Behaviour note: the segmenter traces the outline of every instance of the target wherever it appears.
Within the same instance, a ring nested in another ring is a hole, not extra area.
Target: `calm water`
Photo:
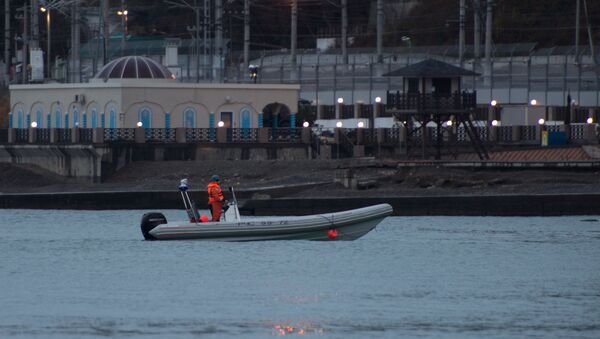
[[[0,337],[44,338],[129,337],[179,338],[266,337],[284,334],[337,338],[363,338],[432,337],[436,338],[523,337],[600,338],[600,221],[582,221],[599,217],[514,218],[474,217],[390,217],[374,231],[354,242],[309,242],[305,241],[234,243],[201,242],[197,241],[143,242],[138,223],[143,211],[78,211],[0,210]],[[166,211],[167,219],[183,219],[184,211]]]

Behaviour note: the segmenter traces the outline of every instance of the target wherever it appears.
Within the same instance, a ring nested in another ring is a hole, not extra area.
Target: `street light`
[[[310,126],[308,125],[310,125],[308,121],[304,121],[303,123],[303,127],[306,128]]]
[[[219,121],[217,125],[219,126],[217,127],[222,127],[226,124],[222,121]]]
[[[588,117],[586,121],[588,124],[592,124],[594,121],[595,120],[591,117]]]
[[[144,124],[140,121],[138,121],[136,125],[138,126],[136,127],[142,127],[143,125]]]
[[[51,23],[50,8],[45,7],[41,6],[39,10],[43,13],[46,13],[46,19],[47,41],[47,49],[46,53],[47,65],[47,77],[51,79],[51,55],[50,57],[51,49]]]
[[[337,121],[336,123],[336,127],[339,128],[341,128],[343,125],[342,121]]]
[[[378,96],[375,98],[375,102],[378,103],[380,103],[382,99],[380,99],[382,98]]]
[[[34,121],[31,123],[31,127],[33,128],[37,128],[38,124],[36,121]]]
[[[364,123],[363,121],[359,121],[357,124],[358,129],[359,128],[363,128],[364,127]]]
[[[528,124],[528,118],[529,112],[528,114],[529,109],[529,105],[526,105],[525,110],[525,123],[526,127]],[[529,103],[532,107],[533,106],[537,105],[537,100],[535,99],[531,99]]]
[[[339,97],[337,100],[338,103],[341,104],[345,101],[344,100],[342,97]]]
[[[127,9],[117,10],[117,15],[121,16],[123,30],[122,43],[122,55],[124,55],[125,51],[126,41],[126,37],[128,33],[127,31],[128,29],[128,11]]]

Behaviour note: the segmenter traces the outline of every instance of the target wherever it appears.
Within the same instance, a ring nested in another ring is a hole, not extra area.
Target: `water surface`
[[[0,210],[0,337],[35,338],[85,338],[106,337],[159,338],[189,338],[266,337],[280,335],[302,335],[333,338],[391,338],[404,337],[463,338],[496,337],[500,338],[543,337],[600,338],[600,223],[596,217],[509,218],[487,217],[390,217],[362,239],[350,242],[279,241],[271,242],[229,243],[193,241],[154,242],[142,241],[138,220],[145,211],[96,211]],[[184,211],[166,211],[168,220],[184,218]]]

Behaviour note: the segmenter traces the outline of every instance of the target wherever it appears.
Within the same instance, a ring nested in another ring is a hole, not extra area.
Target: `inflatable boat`
[[[332,213],[303,216],[269,217],[258,217],[247,219],[241,219],[235,195],[232,189],[233,201],[229,203],[220,222],[202,222],[202,218],[187,194],[187,181],[183,181],[179,187],[189,219],[184,221],[176,222],[168,222],[164,215],[158,212],[145,213],[141,222],[141,230],[145,240],[176,240],[191,239],[221,241],[249,241],[284,240],[353,240],[361,237],[376,227],[383,219],[392,214],[393,210],[389,204],[381,204],[350,210]]]

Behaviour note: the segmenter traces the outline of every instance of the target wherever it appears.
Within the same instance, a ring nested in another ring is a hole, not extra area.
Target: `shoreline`
[[[600,193],[536,194],[453,195],[365,197],[322,197],[318,198],[296,197],[252,198],[257,192],[256,190],[236,191],[240,205],[240,212],[245,215],[302,215],[334,212],[382,203],[390,203],[394,209],[394,216],[552,216],[575,215],[600,215]],[[180,192],[171,190],[153,190],[148,191],[59,192],[51,193],[22,193],[0,194],[0,209],[62,209],[87,210],[148,209],[183,209]],[[190,191],[193,200],[205,202],[204,191]],[[198,208],[203,209],[205,204],[199,203]]]

